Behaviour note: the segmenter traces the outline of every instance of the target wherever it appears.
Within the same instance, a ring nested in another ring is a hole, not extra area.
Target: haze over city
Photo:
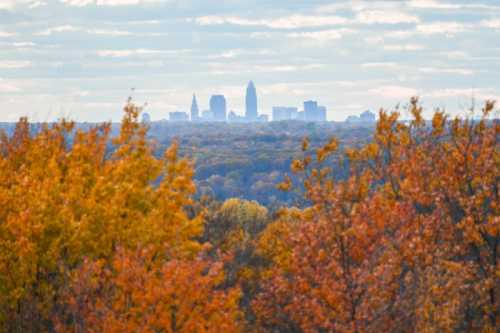
[[[448,1],[426,0],[400,1],[300,1],[126,0],[1,0],[0,5],[0,100],[2,107],[0,121],[14,121],[25,114],[35,121],[55,120],[63,116],[80,121],[120,121],[124,101],[131,94],[138,103],[148,103],[147,111],[153,120],[168,119],[169,112],[188,112],[195,92],[200,110],[208,109],[210,96],[221,94],[227,99],[227,110],[241,116],[245,114],[245,88],[251,79],[256,84],[258,96],[258,113],[271,116],[272,106],[293,106],[301,109],[305,100],[316,100],[327,108],[327,120],[343,120],[350,115],[407,102],[410,96],[420,95],[429,115],[433,107],[444,107],[452,114],[464,113],[473,97],[479,101],[500,96],[499,73],[500,49],[497,44],[500,28],[500,4],[496,1]]]

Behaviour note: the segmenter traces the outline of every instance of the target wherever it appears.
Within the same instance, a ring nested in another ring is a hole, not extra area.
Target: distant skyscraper
[[[347,117],[346,122],[349,123],[354,123],[371,124],[375,123],[376,119],[376,115],[372,112],[368,110],[362,113],[361,113],[359,117],[354,115],[351,115]]]
[[[233,111],[230,111],[227,118],[228,122],[233,123],[240,122],[244,121],[244,118],[238,115]]]
[[[226,121],[226,100],[224,96],[222,95],[213,95],[210,99],[210,111],[212,112],[214,120],[217,121]]]
[[[318,118],[317,121],[326,121],[327,119],[327,110],[325,106],[318,106],[317,110],[317,114]]]
[[[306,111],[301,111],[297,112],[297,116],[296,119],[300,121],[306,121],[305,112]]]
[[[315,101],[309,100],[311,101],[305,101],[304,104],[305,120],[308,121],[314,121],[316,120],[317,112],[317,108],[318,106],[316,101]]]
[[[257,105],[257,98],[256,89],[254,84],[252,80],[248,84],[246,91],[246,108],[245,117],[246,117],[248,121],[256,120],[258,116]]]
[[[305,120],[308,121],[326,121],[326,107],[322,106],[318,106],[317,102],[315,101],[307,101],[305,102],[304,103],[304,110]]]
[[[296,107],[288,107],[276,106],[272,108],[272,120],[275,121],[280,121],[296,119],[298,110]]]
[[[170,112],[169,115],[169,120],[172,121],[188,121],[189,119],[189,117],[187,113],[185,112],[175,111],[177,112]]]
[[[376,117],[375,113],[372,112],[368,110],[364,111],[366,112],[361,113],[360,117],[360,121],[368,123],[372,123],[376,121]]]
[[[195,121],[199,120],[199,109],[197,103],[196,97],[193,93],[193,96],[191,108],[190,112],[191,114],[191,121]]]
[[[260,122],[268,122],[269,120],[269,116],[266,114],[262,114],[258,116],[257,121]]]
[[[199,120],[206,121],[213,121],[213,115],[212,111],[208,110],[203,110],[202,112],[201,119]]]

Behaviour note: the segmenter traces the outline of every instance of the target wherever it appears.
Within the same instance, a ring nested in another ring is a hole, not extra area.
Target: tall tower
[[[210,99],[210,110],[212,113],[213,117],[215,121],[226,121],[226,101],[224,96],[222,95],[212,95]]]
[[[311,101],[305,101],[304,104],[304,108],[305,120],[308,121],[318,121],[318,105],[316,101],[315,101],[309,100]]]
[[[197,103],[196,97],[193,93],[193,96],[191,108],[190,112],[191,114],[191,121],[195,121],[199,120],[199,109]]]
[[[257,98],[256,89],[254,84],[252,80],[248,84],[246,92],[246,109],[245,116],[247,120],[256,120],[258,116],[257,109]]]

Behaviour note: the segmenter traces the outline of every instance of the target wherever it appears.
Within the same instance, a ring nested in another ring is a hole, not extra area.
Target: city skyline
[[[478,105],[486,99],[499,99],[500,49],[495,43],[500,34],[500,4],[496,0],[464,1],[460,0],[354,1],[300,0],[291,2],[235,0],[223,2],[211,0],[1,0],[0,5],[0,100],[2,107],[0,121],[15,121],[22,115],[35,121],[54,120],[65,116],[80,121],[120,121],[122,114],[122,107],[130,94],[138,104],[148,103],[147,109],[153,119],[162,119],[170,112],[188,109],[193,92],[204,105],[213,94],[224,94],[230,110],[244,116],[246,108],[244,87],[250,79],[259,84],[258,111],[271,116],[273,106],[300,106],[309,99],[317,100],[328,109],[327,120],[340,120],[368,109],[391,108],[398,104],[407,104],[411,96],[419,95],[427,111],[442,106],[453,115],[465,113],[474,96]]]
[[[211,122],[235,122],[244,123],[265,122],[269,121],[269,115],[265,113],[259,113],[258,104],[258,96],[256,87],[252,79],[250,80],[246,88],[245,101],[245,108],[244,115],[236,113],[227,103],[225,96],[222,94],[211,95],[208,103],[209,108],[201,113],[199,107],[195,92],[193,94],[189,113],[181,110],[169,112],[168,116],[168,120],[172,121]],[[303,110],[299,111],[298,107],[290,106],[272,106],[272,121],[291,120],[298,120],[312,122],[322,122],[327,121],[327,107],[318,105],[318,101],[308,100],[303,102]],[[149,114],[147,114],[147,123],[152,120]],[[356,115],[351,115],[351,120],[358,116]],[[165,120],[165,118],[161,118],[156,120]]]

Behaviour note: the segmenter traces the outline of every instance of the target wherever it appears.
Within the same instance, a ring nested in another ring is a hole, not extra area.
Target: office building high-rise
[[[277,121],[292,120],[297,118],[297,114],[298,110],[296,107],[288,107],[276,106],[272,108],[272,119],[273,121]]]
[[[248,84],[246,91],[246,97],[245,101],[246,107],[245,118],[246,116],[247,121],[253,121],[257,120],[258,116],[257,105],[257,98],[256,89],[254,84],[252,80]]]
[[[178,111],[174,112],[170,112],[169,115],[169,120],[173,122],[177,122],[182,121],[180,122],[188,121],[189,119],[189,115],[185,112]]]
[[[305,101],[304,104],[305,120],[308,121],[315,121],[316,119],[317,109],[318,105],[316,101],[309,100],[311,101]]]
[[[213,121],[213,115],[212,111],[208,110],[203,110],[201,116],[200,120],[203,121]]]
[[[224,96],[222,95],[212,95],[210,99],[210,111],[212,112],[214,121],[226,121],[226,100]]]
[[[351,115],[347,117],[346,122],[349,123],[355,123],[372,124],[376,122],[376,114],[368,110],[362,113],[361,113],[359,117],[355,115]]]
[[[368,110],[362,113],[361,112],[360,118],[359,116],[361,122],[369,123],[373,123],[376,122],[376,117],[375,113],[372,112]]]
[[[197,97],[193,94],[192,104],[191,107],[190,111],[191,117],[191,121],[198,121],[199,119],[199,110],[196,98]]]
[[[327,110],[325,106],[318,106],[317,109],[317,121],[326,121],[327,119]]]
[[[309,101],[304,102],[304,112],[305,120],[308,121],[326,121],[326,107],[322,106],[318,106],[318,102],[314,101],[311,100]]]

